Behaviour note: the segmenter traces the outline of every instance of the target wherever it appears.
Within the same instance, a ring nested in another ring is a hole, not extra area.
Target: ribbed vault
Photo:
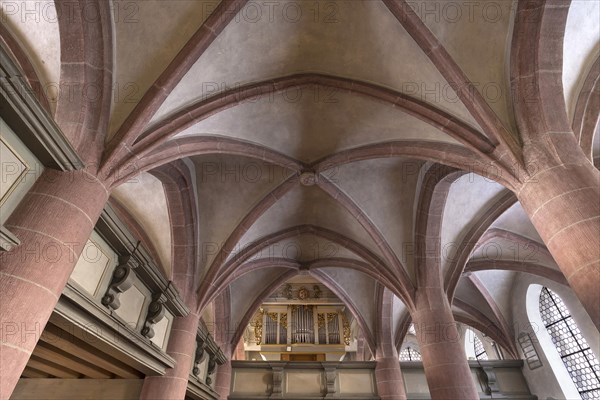
[[[508,302],[512,282],[522,274],[535,274],[565,285],[565,279],[513,193],[535,173],[533,162],[556,156],[527,151],[527,144],[546,141],[527,115],[541,115],[549,131],[572,132],[591,160],[600,116],[597,21],[576,48],[570,47],[575,29],[586,13],[599,12],[587,1],[565,2],[539,1],[529,8],[516,2],[487,2],[472,10],[462,9],[463,18],[454,21],[449,13],[434,19],[426,11],[425,3],[393,0],[282,2],[272,7],[240,0],[206,1],[173,1],[114,2],[116,7],[138,4],[133,14],[122,8],[118,17],[97,0],[100,18],[92,22],[82,19],[77,24],[33,25],[10,18],[1,36],[33,88],[55,80],[63,90],[73,81],[95,86],[99,97],[61,97],[50,91],[37,96],[87,163],[117,193],[147,171],[163,182],[162,215],[168,215],[169,244],[148,235],[143,238],[165,265],[166,274],[178,284],[193,308],[212,310],[225,292],[228,298],[230,335],[222,339],[234,345],[261,300],[292,275],[309,273],[336,292],[351,308],[373,353],[377,347],[377,294],[385,288],[394,296],[392,336],[398,345],[406,332],[417,289],[428,283],[439,282],[454,305],[456,319],[489,334],[511,354],[516,354]],[[518,24],[514,15],[547,8],[559,16],[551,45],[565,50],[554,53],[528,47],[530,37],[544,35],[539,25]],[[546,102],[529,103],[523,100],[532,76],[542,77],[535,88]],[[131,221],[138,231],[157,231],[161,218]],[[121,204],[123,216],[136,220],[134,207]],[[35,42],[42,36],[56,52],[49,54]],[[150,193],[134,201],[153,203],[157,199]],[[551,78],[536,69],[541,65],[553,69]],[[555,115],[542,112],[550,106],[562,110]],[[530,63],[519,62],[521,55],[532,53]],[[495,14],[481,14],[496,5]],[[158,253],[171,250],[170,258]]]

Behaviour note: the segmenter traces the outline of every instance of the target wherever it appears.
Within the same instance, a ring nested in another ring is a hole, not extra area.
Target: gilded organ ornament
[[[313,288],[313,298],[318,299],[320,298],[322,293],[320,287],[318,285],[314,285]]]
[[[280,316],[280,325],[285,329],[287,329],[288,325],[287,319],[288,315],[287,313],[282,313]]]
[[[343,327],[344,344],[349,347],[351,340],[351,331],[350,324],[345,314],[346,313],[342,313]]]
[[[263,322],[264,310],[261,308],[258,313],[255,319],[254,324],[254,332],[256,343],[257,345],[261,345],[262,341],[263,329]]]
[[[310,296],[309,292],[305,287],[301,287],[298,291],[298,299],[303,300],[305,300],[309,298]]]

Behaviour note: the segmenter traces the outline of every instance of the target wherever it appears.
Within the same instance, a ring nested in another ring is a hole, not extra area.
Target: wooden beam
[[[80,377],[80,374],[76,372],[63,367],[59,365],[53,363],[46,360],[40,359],[33,355],[28,362],[27,367],[33,368],[58,378],[69,379],[75,379]]]
[[[26,367],[22,374],[22,377],[29,378],[49,378],[48,374],[30,367]]]
[[[138,400],[143,383],[143,379],[113,379],[109,380],[103,379],[81,379],[73,380],[51,379],[20,379],[11,397],[11,400]]]
[[[41,340],[53,346],[101,368],[113,374],[119,378],[129,378],[133,379],[142,378],[144,375],[140,372],[120,361],[101,351],[89,344],[54,325],[48,324],[41,336]]]
[[[112,375],[102,369],[75,357],[55,347],[43,342],[39,342],[33,352],[33,354],[41,358],[55,363],[80,373],[87,377],[99,379],[108,379],[112,377]]]

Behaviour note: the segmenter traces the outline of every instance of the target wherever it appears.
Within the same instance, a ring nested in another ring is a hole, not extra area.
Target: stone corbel
[[[282,395],[283,389],[282,385],[283,379],[283,367],[277,367],[273,366],[272,369],[273,383],[272,392],[269,398],[274,399],[283,399],[283,393]]]
[[[210,354],[210,357],[207,370],[206,384],[210,386],[212,383],[212,377],[211,377],[214,373],[216,369],[217,363],[214,356]]]
[[[332,398],[336,397],[336,379],[337,377],[336,368],[325,368],[326,390],[326,394],[325,398]]]
[[[164,303],[168,300],[166,295],[163,293],[155,293],[152,298],[153,299],[149,306],[143,328],[141,332],[143,336],[152,339],[155,334],[153,327],[154,325],[162,320],[165,314],[165,308]]]
[[[194,362],[193,374],[197,377],[200,372],[199,366],[198,366],[203,360],[205,353],[206,355],[204,341],[199,339],[198,341],[197,339],[197,345],[195,353]]]
[[[483,387],[484,391],[487,395],[494,393],[499,393],[500,391],[497,382],[497,378],[493,367],[482,367],[480,371],[480,375],[483,383]]]
[[[164,277],[160,269],[144,246],[129,230],[121,220],[118,213],[107,203],[98,221],[95,230],[111,247],[118,254],[123,256],[126,261],[119,264],[131,264],[135,269],[135,277],[152,293],[163,293],[167,299],[163,306],[174,316],[186,316],[191,311],[183,301],[176,287]],[[119,291],[109,288],[105,296],[115,296]],[[114,276],[110,286],[120,284]],[[107,297],[102,303],[106,305],[111,302],[111,297]]]
[[[117,310],[121,305],[119,300],[120,294],[129,289],[133,284],[136,275],[134,271],[135,267],[130,261],[130,256],[128,256],[119,258],[119,264],[114,270],[111,282],[108,287],[106,292],[101,301],[103,305],[113,310]]]
[[[206,376],[204,380],[205,383],[210,386],[213,380],[212,376],[215,372],[218,365],[222,365],[228,361],[224,354],[215,342],[211,335],[202,328],[199,328],[197,333],[196,340],[198,344],[196,351],[196,362],[198,363],[204,360],[208,357],[209,359],[206,372]],[[198,369],[196,368],[191,372],[197,376]],[[204,379],[199,377],[198,379],[201,381]]]

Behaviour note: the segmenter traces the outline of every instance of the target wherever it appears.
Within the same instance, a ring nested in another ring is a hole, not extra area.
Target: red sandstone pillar
[[[452,314],[450,305],[444,291],[439,288],[423,288],[418,290],[415,303],[416,309],[412,314],[413,320],[422,357],[422,361],[432,400],[479,400],[479,396],[472,377],[456,323]]]
[[[244,346],[244,340],[245,339],[241,338],[236,347],[235,352],[235,359],[238,360],[245,360],[246,358]]]
[[[399,358],[394,340],[393,319],[393,294],[389,290],[385,289],[382,295],[379,330],[377,335],[378,341],[377,347],[375,351],[376,367],[375,372],[378,394],[382,400],[406,400],[406,396],[403,378],[400,368]]]
[[[190,374],[195,353],[197,332],[200,316],[194,313],[190,313],[187,317],[176,317],[173,322],[168,344],[167,349],[167,353],[176,360],[174,368],[167,370],[166,374],[162,376],[149,376],[145,378],[144,383],[140,397],[140,400],[184,400],[185,398]]]
[[[568,164],[551,167],[540,168],[532,178],[520,188],[517,195],[523,207],[566,278],[597,328],[600,329],[600,296],[598,292],[600,285],[600,172],[581,154],[581,164]]]
[[[94,177],[83,171],[61,172],[49,169],[43,173],[6,222],[6,227],[20,239],[21,244],[9,252],[0,254],[0,399],[5,400],[9,398],[52,312],[108,198],[108,192],[103,184]]]
[[[230,391],[232,374],[232,370],[231,361],[229,357],[231,353],[231,348],[225,345],[222,345],[221,349],[228,359],[223,365],[219,365],[217,369],[215,386],[215,390],[219,395],[220,400],[226,400],[229,395]]]
[[[387,351],[382,351],[378,350],[376,356],[376,365],[375,374],[377,385],[378,395],[383,400],[406,400],[406,396],[403,378],[400,366],[398,354],[394,346],[390,346]]]

